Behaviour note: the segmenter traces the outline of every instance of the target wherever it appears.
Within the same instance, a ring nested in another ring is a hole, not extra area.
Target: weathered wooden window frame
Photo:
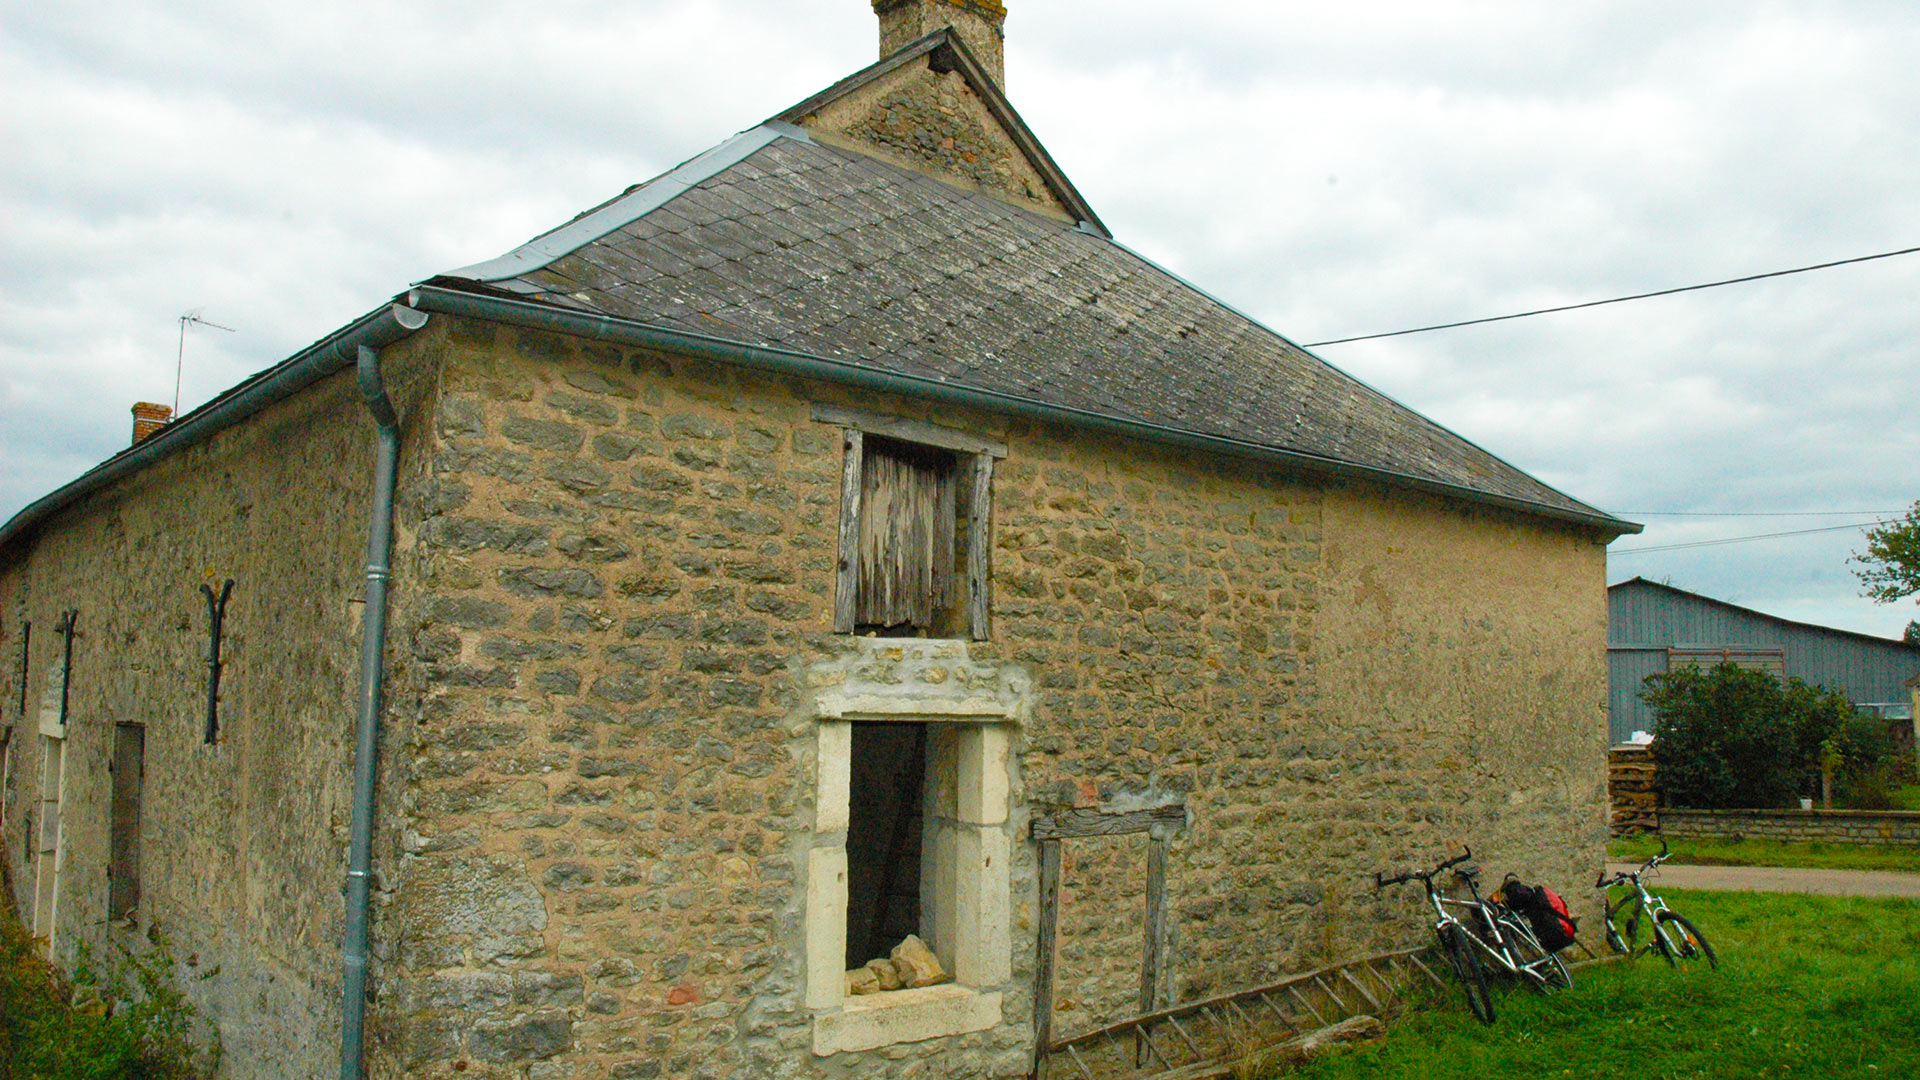
[[[973,640],[988,640],[990,633],[990,605],[992,489],[993,462],[1008,455],[1005,443],[930,423],[854,409],[815,404],[812,419],[842,428],[843,459],[839,545],[834,615],[834,633],[852,633],[856,627],[856,608],[860,584],[859,546],[865,440],[868,434],[958,453],[971,481],[966,580],[966,635]]]

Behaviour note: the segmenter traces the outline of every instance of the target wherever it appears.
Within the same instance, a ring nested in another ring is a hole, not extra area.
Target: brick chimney
[[[131,409],[134,420],[132,438],[132,443],[137,444],[162,429],[172,418],[172,410],[169,406],[148,402],[136,402]]]
[[[950,25],[996,83],[1004,90],[1004,59],[1003,54],[1005,7],[999,0],[871,0],[880,22],[880,56],[885,57],[921,37]]]

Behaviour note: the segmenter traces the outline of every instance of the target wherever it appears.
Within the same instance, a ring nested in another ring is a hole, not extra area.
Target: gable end
[[[896,165],[1069,223],[1085,223],[1101,236],[1111,235],[1034,136],[964,42],[949,28],[923,37],[890,56],[777,115],[774,120],[795,125],[823,143],[875,157]]]

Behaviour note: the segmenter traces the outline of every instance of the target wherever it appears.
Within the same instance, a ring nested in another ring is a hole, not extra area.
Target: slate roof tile
[[[1324,457],[1585,514],[1593,511],[1340,372],[1100,235],[851,151],[782,136],[617,230],[501,287],[547,290],[553,302],[627,319],[852,360],[863,365]]]

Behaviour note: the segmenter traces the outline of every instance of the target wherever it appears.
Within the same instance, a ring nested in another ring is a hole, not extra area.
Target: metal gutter
[[[128,448],[18,512],[0,528],[0,553],[32,532],[54,514],[168,456],[204,442],[266,408],[355,363],[358,347],[381,349],[408,336],[426,324],[426,313],[394,303],[371,312],[277,365],[246,380],[139,443]]]
[[[789,125],[764,124],[739,134],[566,224],[541,235],[500,257],[448,272],[444,275],[491,282],[518,277],[538,270],[636,220],[752,155],[780,137],[793,137],[796,130]]]
[[[400,435],[398,421],[382,379],[377,350],[361,344],[357,350],[357,376],[362,398],[376,426],[375,467],[368,533],[365,602],[362,624],[361,674],[352,794],[349,863],[346,882],[341,1080],[362,1080],[363,1070],[372,826],[376,794],[381,697],[383,688],[387,598]]]
[[[939,401],[1258,461],[1276,463],[1324,475],[1358,478],[1583,526],[1612,535],[1639,531],[1640,527],[1594,510],[1582,511],[1486,492],[1468,487],[1302,452],[1058,405],[944,381],[884,371],[804,353],[734,341],[609,316],[563,309],[519,299],[424,285],[409,291],[408,302],[423,311],[488,320],[628,345],[660,349],[778,373],[825,380],[876,391]]]

